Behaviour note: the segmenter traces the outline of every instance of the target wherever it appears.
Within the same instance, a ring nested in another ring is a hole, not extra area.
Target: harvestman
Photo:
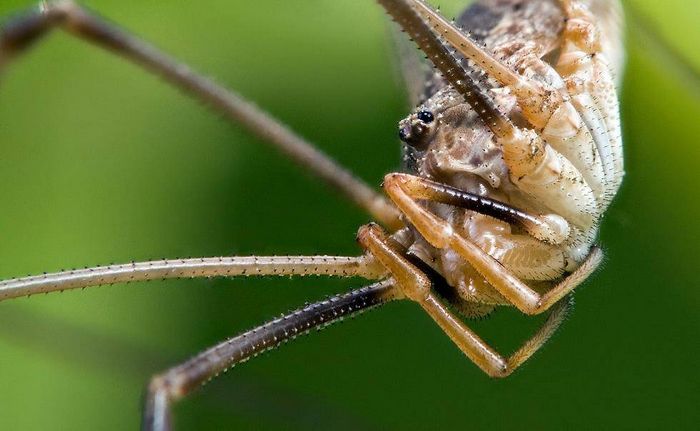
[[[0,33],[0,67],[55,26],[124,57],[158,75],[262,137],[353,201],[380,222],[361,227],[357,238],[365,253],[357,257],[316,256],[224,257],[143,262],[40,275],[0,282],[0,300],[39,293],[140,280],[245,275],[322,275],[364,278],[378,282],[303,308],[212,347],[188,361],[154,377],[148,387],[143,425],[147,429],[170,429],[170,405],[230,367],[305,332],[396,299],[409,299],[419,304],[472,362],[492,377],[506,377],[538,350],[560,325],[569,307],[569,294],[597,268],[603,252],[593,245],[600,220],[619,187],[624,173],[615,77],[622,62],[620,7],[615,0],[482,0],[468,10],[453,24],[421,0],[377,0],[435,66],[415,93],[416,110],[399,124],[399,135],[404,144],[404,173],[389,173],[382,184],[389,201],[281,124],[233,92],[225,90],[147,44],[69,1],[50,3],[10,21]],[[454,311],[466,317],[485,316],[495,307],[508,305],[530,315],[551,311],[543,326],[512,356],[503,357],[471,331]],[[420,65],[406,61],[406,73],[415,75]]]

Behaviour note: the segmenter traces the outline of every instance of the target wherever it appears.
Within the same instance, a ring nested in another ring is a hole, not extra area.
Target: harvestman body
[[[131,60],[215,108],[282,150],[370,213],[384,228],[374,224],[361,227],[357,238],[365,253],[358,257],[309,256],[289,257],[225,257],[145,262],[55,273],[0,282],[0,300],[38,293],[131,281],[164,278],[254,275],[299,275],[360,276],[378,283],[306,307],[212,347],[192,359],[153,378],[148,388],[144,429],[170,429],[170,406],[210,379],[234,365],[307,331],[398,298],[417,302],[473,362],[492,377],[506,377],[541,347],[562,322],[569,306],[569,294],[597,268],[603,256],[594,243],[600,219],[619,188],[623,174],[622,148],[615,77],[622,66],[620,6],[615,0],[483,0],[468,8],[453,25],[420,0],[377,0],[435,66],[413,91],[418,108],[399,124],[406,172],[386,175],[383,185],[388,201],[288,129],[234,93],[225,90],[139,40],[70,2],[51,3],[8,22],[0,34],[0,67],[56,26]],[[551,311],[544,325],[511,357],[502,357],[469,329],[452,309],[467,317],[486,316],[495,306],[514,306],[528,315]],[[414,75],[420,63],[406,61],[406,75]]]

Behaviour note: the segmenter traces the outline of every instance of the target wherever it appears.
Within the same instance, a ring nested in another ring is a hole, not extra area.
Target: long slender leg
[[[394,281],[388,280],[325,300],[302,308],[242,334],[224,341],[208,349],[184,363],[154,377],[148,386],[143,421],[143,429],[147,431],[165,431],[171,428],[171,418],[170,411],[172,404],[183,398],[199,387],[230,368],[251,358],[267,350],[272,349],[313,329],[327,326],[348,317],[383,304],[395,298]]]
[[[28,295],[118,283],[159,279],[248,276],[293,276],[320,275],[344,277],[358,276],[368,279],[379,279],[384,277],[384,270],[366,256],[354,257],[319,256],[250,256],[248,257],[219,257],[153,261],[89,268],[0,281],[0,301]]]
[[[424,182],[421,178],[400,174],[390,174],[385,177],[384,186],[387,193],[415,227],[432,246],[439,248],[451,248],[466,260],[500,293],[511,303],[526,314],[538,314],[546,310],[556,303],[592,274],[602,260],[602,251],[596,247],[592,248],[587,258],[577,269],[544,295],[539,294],[516,277],[499,262],[485,252],[473,242],[454,231],[451,225],[420,206],[411,193],[414,189],[411,184]],[[423,193],[418,198],[430,198],[427,194]]]
[[[508,358],[504,358],[479,337],[456,316],[449,309],[431,289],[431,283],[428,277],[401,255],[377,225],[366,225],[360,229],[358,236],[360,243],[365,247],[388,269],[396,283],[397,288],[408,298],[418,303],[471,361],[492,377],[504,377],[510,374],[536,352],[551,336],[563,321],[569,306],[569,301],[563,300],[556,305],[545,323],[524,345]]]
[[[70,1],[60,1],[43,5],[38,9],[7,23],[0,32],[0,68],[13,57],[24,51],[52,28],[59,27],[78,37],[117,54],[161,77],[173,85],[225,115],[229,119],[240,124],[281,151],[289,157],[327,183],[341,191],[344,195],[387,227],[400,227],[397,210],[382,196],[284,125],[237,94],[218,85],[137,38]]]

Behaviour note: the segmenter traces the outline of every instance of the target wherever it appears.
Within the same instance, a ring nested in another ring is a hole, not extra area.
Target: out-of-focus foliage
[[[517,374],[503,381],[490,380],[464,358],[427,317],[411,304],[397,304],[306,338],[233,371],[176,408],[178,429],[447,429],[687,429],[698,423],[697,350],[699,287],[697,279],[700,84],[679,73],[632,22],[622,100],[627,174],[623,189],[605,221],[601,241],[609,256],[602,270],[578,292],[575,312],[550,344]],[[65,35],[56,34],[5,73],[0,91],[0,276],[8,277],[75,266],[153,258],[231,254],[355,253],[354,233],[368,218],[274,152],[134,66]],[[253,279],[155,282],[51,295],[0,303],[0,429],[134,429],[139,422],[141,393],[149,375],[186,358],[214,342],[303,303],[357,285],[358,281]],[[253,99],[374,185],[399,163],[395,124],[408,109],[395,78],[383,14],[371,0],[235,1],[177,1],[92,0],[89,6]],[[686,1],[629,0],[671,46],[700,69],[698,4]],[[512,349],[540,322],[504,309],[474,327],[503,351]],[[0,1],[2,15],[26,6],[22,0]]]

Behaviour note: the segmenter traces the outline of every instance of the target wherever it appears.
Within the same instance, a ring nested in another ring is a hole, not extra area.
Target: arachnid
[[[51,3],[7,23],[0,37],[0,67],[56,26],[117,53],[155,73],[263,137],[364,208],[383,228],[373,224],[361,227],[357,237],[364,253],[356,257],[319,256],[229,257],[152,261],[48,274],[5,281],[0,284],[0,300],[44,292],[131,281],[166,278],[253,275],[306,275],[361,276],[377,283],[304,308],[213,347],[181,365],[155,376],[149,385],[144,418],[145,429],[169,429],[171,405],[220,372],[305,331],[397,298],[417,302],[475,364],[491,376],[505,378],[542,346],[561,323],[568,308],[568,295],[597,268],[603,254],[594,244],[600,220],[619,187],[624,172],[615,79],[621,68],[620,11],[617,2],[564,0],[483,1],[465,11],[453,24],[419,0],[378,0],[435,66],[414,93],[417,107],[398,127],[404,147],[404,172],[386,175],[383,187],[389,199],[385,199],[265,113],[137,39],[71,2]],[[495,306],[513,306],[527,314],[551,313],[543,326],[515,353],[506,358],[487,345],[457,316],[474,317],[487,315]],[[421,66],[407,61],[408,73]]]

